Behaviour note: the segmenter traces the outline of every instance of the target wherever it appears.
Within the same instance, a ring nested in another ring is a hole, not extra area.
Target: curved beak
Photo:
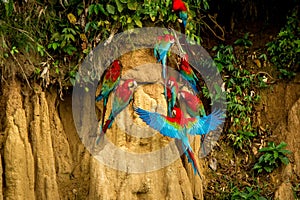
[[[133,81],[134,87],[135,89],[138,85],[136,81]]]

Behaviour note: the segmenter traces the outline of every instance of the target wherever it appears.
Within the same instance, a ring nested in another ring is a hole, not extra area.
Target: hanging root
[[[225,33],[222,27],[217,23],[216,18],[216,17],[209,14],[208,15],[209,19],[211,20],[214,25],[214,27],[215,27],[221,31],[221,35],[219,36],[213,29],[213,28],[204,21],[203,18],[205,18],[205,16],[200,18],[200,23],[203,23],[205,27],[209,29],[212,33],[214,36],[223,41],[225,41]]]

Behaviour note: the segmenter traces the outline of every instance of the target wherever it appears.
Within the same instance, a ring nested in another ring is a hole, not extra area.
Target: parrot
[[[180,100],[181,98],[186,105],[186,110],[188,114],[192,117],[200,116],[202,117],[206,116],[206,114],[203,103],[202,102],[197,96],[190,93],[186,91],[182,91],[182,90],[178,93],[180,98]],[[202,150],[205,154],[205,149],[203,144],[205,139],[205,135],[201,135],[201,144]]]
[[[168,116],[170,117],[172,116],[172,112],[175,105],[176,104],[177,96],[179,89],[178,84],[175,78],[171,76],[172,77],[169,77],[167,84],[167,98],[168,112]]]
[[[113,100],[113,103],[111,112],[108,119],[106,121],[104,125],[104,126],[101,127],[100,136],[97,141],[105,134],[108,128],[111,128],[113,122],[116,116],[129,105],[130,102],[133,98],[133,94],[134,90],[137,86],[137,85],[136,81],[132,79],[128,79],[122,84],[117,86]]]
[[[105,70],[104,75],[102,81],[102,87],[100,93],[96,98],[95,100],[98,102],[102,100],[103,98],[103,103],[102,122],[102,126],[103,126],[106,110],[106,109],[108,98],[110,94],[116,87],[119,84],[121,76],[121,72],[123,67],[120,61],[118,60],[114,60],[110,66]]]
[[[201,178],[194,156],[192,149],[189,143],[187,134],[194,135],[199,135],[206,134],[215,129],[223,122],[223,113],[218,110],[213,111],[210,115],[202,117],[198,116],[189,118],[185,118],[180,108],[174,107],[173,111],[174,113],[174,117],[170,117],[159,114],[159,113],[147,111],[137,107],[134,107],[134,110],[145,123],[152,128],[160,132],[162,135],[178,139],[182,141],[183,149],[186,149],[185,155],[189,156],[188,157],[188,161],[191,162],[195,173],[197,173]]]
[[[173,2],[172,7],[173,11],[177,12],[179,17],[182,22],[184,29],[186,28],[188,17],[188,12],[187,5],[181,0],[173,0]]]
[[[162,64],[162,76],[164,80],[165,84],[164,83],[165,89],[165,96],[167,97],[166,91],[167,80],[166,82],[167,74],[167,66],[166,61],[167,63],[167,55],[172,45],[174,44],[175,40],[174,36],[170,34],[167,34],[163,36],[160,36],[157,38],[158,40],[154,47],[154,55],[157,60],[157,62],[161,62]]]
[[[182,90],[178,92],[180,99],[184,100],[183,101],[186,105],[187,112],[191,117],[202,116],[200,117],[206,116],[206,114],[203,103],[202,102],[197,96],[192,94],[192,93],[185,91]]]
[[[198,94],[201,88],[198,86],[197,82],[199,82],[199,79],[195,73],[192,68],[189,64],[188,60],[188,56],[187,54],[183,54],[185,55],[181,58],[181,62],[179,66],[179,72],[182,76],[190,85],[194,91]]]
[[[157,60],[157,62],[161,62],[163,66],[163,72],[163,76],[164,80],[166,78],[166,67],[167,55],[172,45],[174,44],[175,40],[174,36],[170,34],[166,34],[163,36],[158,36],[157,40],[158,40],[154,47],[154,55]]]

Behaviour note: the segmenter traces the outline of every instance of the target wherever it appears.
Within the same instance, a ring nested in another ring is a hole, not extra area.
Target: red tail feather
[[[103,126],[101,134],[104,135],[106,132],[109,126],[112,121],[113,120],[109,119],[105,122],[105,125]]]
[[[106,105],[103,105],[103,109],[102,118],[102,123],[101,121],[102,128],[104,123],[106,110]]]
[[[199,172],[198,166],[196,160],[194,156],[194,153],[188,149],[187,150],[188,154],[190,158],[191,158],[193,163],[192,164],[195,169],[197,172],[200,178],[202,179],[201,175],[200,174],[200,170]]]

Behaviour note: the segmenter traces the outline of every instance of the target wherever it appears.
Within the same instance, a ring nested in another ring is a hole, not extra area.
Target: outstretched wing
[[[211,131],[216,130],[217,126],[218,126],[222,123],[224,119],[223,112],[219,110],[214,110],[210,115],[202,117],[197,116],[194,121],[189,121],[189,122],[186,126],[187,130],[187,134],[188,133],[192,135],[203,135],[208,133]]]
[[[158,113],[154,112],[147,111],[140,108],[134,107],[135,112],[136,112],[143,121],[152,128],[158,131],[165,136],[167,136],[173,138],[181,139],[179,134],[179,130],[182,129],[179,124],[178,124],[175,122],[168,121],[166,117]]]

